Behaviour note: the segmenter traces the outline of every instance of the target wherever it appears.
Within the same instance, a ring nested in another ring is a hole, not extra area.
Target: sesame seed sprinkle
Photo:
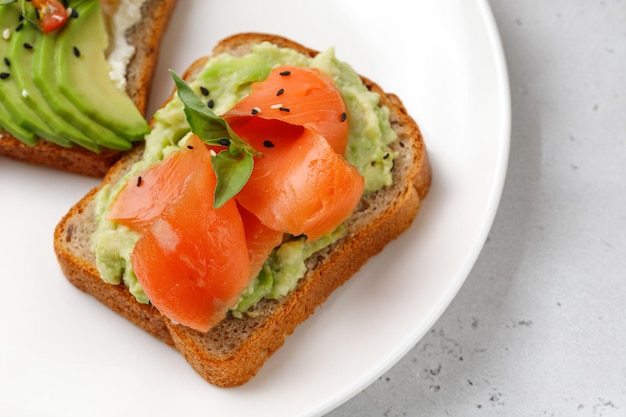
[[[341,115],[341,122],[345,122],[347,118],[347,116],[346,112],[343,112]]]
[[[255,115],[261,112],[261,109],[259,107],[255,107],[251,110],[251,114],[254,115]]]
[[[22,97],[24,97],[25,98],[29,96],[29,94],[27,90],[26,89],[22,89],[21,93]]]
[[[80,57],[81,54],[79,49],[75,46],[73,48],[73,53],[76,57]]]
[[[213,99],[211,99],[207,102],[207,106],[210,108],[213,108],[215,104]]]
[[[267,148],[273,148],[274,146],[273,142],[272,142],[269,140],[265,140],[263,143],[263,145]]]
[[[200,92],[201,90],[202,95],[207,96],[209,95],[209,91],[208,89],[204,87],[200,87]]]
[[[290,112],[290,109],[285,107],[280,107],[279,110],[280,111],[286,112]]]
[[[278,74],[282,76],[287,76],[291,74],[291,72],[289,71],[283,71]]]
[[[274,104],[269,107],[272,109],[279,109],[283,107],[283,105],[281,104]]]
[[[8,40],[10,38],[11,32],[9,28],[5,28],[3,31],[2,35],[3,39]]]
[[[230,140],[227,138],[222,138],[218,140],[218,142],[219,144],[226,147],[230,146]]]
[[[23,44],[24,48],[31,50],[29,49],[33,49],[33,46],[29,43],[26,42]]]
[[[188,150],[189,149],[193,149],[193,146],[191,145],[187,145]]]
[[[210,153],[212,157],[218,156],[217,155],[217,153],[212,149],[210,149]]]
[[[278,90],[276,94],[276,96],[279,96],[283,94],[284,93],[284,89],[282,88]]]
[[[71,10],[72,11],[68,14],[73,18],[78,18],[79,15],[77,10],[72,8],[70,8]]]
[[[10,75],[10,73],[6,72],[1,72],[0,75],[0,79],[7,79]]]
[[[4,63],[8,66],[10,66],[10,61],[8,57],[4,57]]]
[[[138,176],[137,181],[137,187],[140,187],[142,184],[142,177],[140,176]]]
[[[23,27],[23,22],[20,22],[15,29],[16,32],[19,32]]]

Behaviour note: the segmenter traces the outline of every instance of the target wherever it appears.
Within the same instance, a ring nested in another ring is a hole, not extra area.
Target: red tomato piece
[[[40,26],[43,33],[47,33],[55,31],[64,25],[68,18],[68,14],[66,9],[60,1],[56,0],[32,0],[32,4],[38,11]]]
[[[230,123],[240,117],[246,117],[253,114],[259,118],[280,120],[290,124],[312,129],[328,140],[331,145],[336,152],[343,155],[347,146],[348,128],[345,104],[341,95],[335,87],[332,79],[315,68],[304,68],[292,66],[280,66],[273,69],[269,75],[264,81],[252,84],[251,93],[223,116]]]

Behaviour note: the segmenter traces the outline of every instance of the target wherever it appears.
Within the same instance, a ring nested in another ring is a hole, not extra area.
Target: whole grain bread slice
[[[386,93],[376,84],[363,77],[366,86],[380,95],[382,104],[390,109],[391,123],[399,138],[391,146],[398,156],[394,159],[393,174],[393,185],[363,197],[358,207],[345,224],[347,233],[343,238],[307,259],[307,272],[293,292],[279,300],[262,300],[254,309],[254,315],[240,319],[230,316],[205,334],[171,322],[150,305],[139,304],[123,285],[113,286],[101,280],[96,269],[94,256],[90,251],[90,238],[95,229],[93,206],[94,196],[100,187],[95,188],[71,209],[56,227],[54,238],[54,247],[63,272],[74,285],[93,296],[130,321],[177,349],[200,375],[212,384],[224,387],[241,385],[254,376],[266,360],[277,350],[300,323],[307,319],[330,294],[358,271],[368,260],[409,227],[430,187],[431,171],[425,144],[417,124],[408,114],[400,99],[394,94]],[[267,41],[313,56],[316,52],[285,38],[261,34],[238,34],[225,39],[215,47],[213,54],[225,52],[235,55],[245,54],[254,42]],[[109,171],[102,184],[116,181],[133,162],[141,157],[142,150],[138,149],[126,155]],[[184,76],[191,80],[206,60],[201,59],[192,65]]]
[[[176,4],[176,0],[147,0],[141,6],[141,17],[138,22],[129,28],[126,33],[127,42],[135,48],[135,53],[128,64],[126,77],[127,81],[126,91],[142,114],[146,113],[152,79],[158,58],[160,44]],[[123,152],[105,148],[96,153],[78,146],[67,148],[40,139],[35,146],[29,146],[14,138],[7,132],[0,129],[0,154],[21,161],[50,167],[87,176],[102,177],[121,156]],[[112,0],[102,0],[104,4]]]

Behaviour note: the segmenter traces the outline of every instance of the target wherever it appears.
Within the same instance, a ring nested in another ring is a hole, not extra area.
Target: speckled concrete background
[[[484,250],[460,293],[434,327],[408,355],[370,387],[328,415],[332,417],[375,416],[525,416],[626,417],[626,173],[626,0],[490,0],[505,50],[510,76],[512,104],[512,142],[508,175],[499,211]]]

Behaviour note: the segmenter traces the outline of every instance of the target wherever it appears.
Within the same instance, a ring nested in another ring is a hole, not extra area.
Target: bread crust
[[[386,93],[375,83],[363,77],[363,81],[369,89],[380,94],[382,104],[389,107],[392,126],[400,138],[392,145],[399,156],[394,161],[393,175],[394,184],[363,198],[354,214],[346,223],[346,236],[307,260],[307,272],[294,291],[279,300],[263,300],[254,309],[258,316],[239,319],[229,316],[206,334],[173,323],[161,316],[154,307],[138,304],[123,285],[116,286],[104,283],[99,277],[92,253],[80,255],[76,242],[93,232],[95,226],[92,211],[93,197],[100,187],[93,190],[68,212],[55,229],[54,245],[62,270],[74,285],[92,295],[130,321],[167,343],[174,346],[201,376],[210,383],[222,387],[242,385],[255,375],[267,359],[284,344],[285,338],[339,287],[359,270],[365,263],[410,226],[418,212],[421,200],[426,196],[431,183],[431,170],[425,145],[420,130],[397,96]],[[268,40],[273,43],[291,48],[312,56],[317,52],[284,38],[273,35],[248,33],[231,36],[218,43],[212,54],[227,52],[238,54],[246,52],[252,43]],[[126,167],[141,155],[137,150],[121,159],[106,176],[103,183],[114,181],[122,175]],[[204,62],[204,58],[193,63],[186,74],[186,78],[192,77]]]
[[[150,88],[159,53],[159,46],[172,14],[177,0],[147,0],[142,6],[142,19],[129,29],[126,34],[127,40],[136,50],[128,65],[127,74],[127,92],[141,113],[145,115],[150,92]],[[67,148],[40,139],[34,147],[27,145],[13,137],[8,132],[0,130],[0,154],[24,162],[45,166],[91,177],[102,177],[121,156],[125,152],[117,150],[103,148],[99,154],[77,146]]]

